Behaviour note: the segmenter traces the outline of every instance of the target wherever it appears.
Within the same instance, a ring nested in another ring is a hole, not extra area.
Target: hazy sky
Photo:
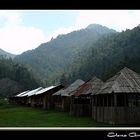
[[[68,33],[74,30],[76,30],[87,27],[90,24],[100,24],[116,30],[116,31],[120,31],[133,28],[139,24],[140,24],[140,10],[0,10],[0,48],[8,52],[10,52],[14,54],[19,54],[25,51],[33,49],[39,46],[40,44],[49,41],[53,36],[54,38],[59,34],[63,34]]]

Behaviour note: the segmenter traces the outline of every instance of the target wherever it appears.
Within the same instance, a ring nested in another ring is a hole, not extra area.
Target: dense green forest
[[[14,60],[24,64],[31,67],[34,74],[41,78],[48,85],[59,83],[62,76],[62,80],[63,78],[63,74],[70,69],[70,66],[77,57],[79,54],[83,49],[87,49],[95,42],[101,37],[110,33],[115,33],[116,31],[112,29],[110,29],[104,26],[96,24],[92,24],[87,27],[87,28],[76,31],[74,31],[65,35],[59,35],[57,38],[53,39],[49,42],[42,44],[37,48],[36,49],[25,52],[23,54],[16,56]]]
[[[63,79],[69,83],[74,80],[78,78],[80,78],[84,80],[88,80],[89,79],[94,75],[95,75],[105,81],[106,80],[112,76],[117,72],[124,67],[128,67],[137,72],[140,73],[140,27],[138,26],[131,30],[127,30],[120,33],[116,33],[111,35],[105,36],[99,39],[99,40],[92,44],[90,48],[86,50],[84,50],[71,66],[73,68],[69,71],[69,75],[66,71],[66,73],[67,74],[63,75]]]
[[[32,89],[41,86],[46,86],[58,84],[62,83],[62,84],[66,85],[70,84],[77,79],[81,79],[86,81],[93,77],[94,75],[100,78],[104,81],[111,77],[117,72],[124,67],[127,67],[139,73],[140,73],[140,36],[140,27],[138,26],[131,30],[127,29],[127,30],[121,32],[117,32],[113,30],[100,25],[93,24],[88,26],[87,28],[72,32],[68,34],[64,35],[59,35],[57,38],[53,39],[49,42],[42,44],[36,49],[25,52],[22,54],[17,56],[13,59],[7,59],[3,57],[0,58],[0,94],[8,96],[20,91],[28,89]]]
[[[1,55],[0,58],[0,96],[2,97],[6,97],[14,95],[18,93],[19,92],[29,89],[33,89],[37,87],[41,84],[41,81],[35,78],[35,75],[34,77],[31,71],[30,71],[24,66],[15,62],[10,58],[8,59]]]
[[[85,80],[85,81],[89,79],[95,75],[105,81],[106,80],[113,75],[122,68],[126,66],[140,73],[140,69],[139,62],[140,58],[139,54],[140,50],[139,42],[140,34],[140,26],[136,27],[133,29],[120,32],[116,32],[113,30],[100,25],[92,24],[94,25],[89,25],[86,29],[82,29],[65,35],[60,35],[55,39],[53,39],[49,42],[40,45],[37,49],[23,53],[22,55],[16,57],[15,60],[20,62],[24,62],[32,68],[34,73],[43,80],[49,85],[57,83],[68,84],[79,78]]]

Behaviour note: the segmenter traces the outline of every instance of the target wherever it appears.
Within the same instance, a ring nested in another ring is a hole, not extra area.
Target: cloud
[[[89,24],[100,24],[109,28],[115,29],[116,31],[120,31],[128,29],[131,29],[135,27],[139,24],[140,18],[140,10],[79,10],[78,13],[78,15],[73,25],[67,28],[59,27],[61,28],[59,28],[51,34],[49,38],[53,37],[51,36],[55,37],[60,34],[65,34],[71,32],[75,30],[78,30],[82,28],[86,28]]]
[[[36,28],[30,27],[18,26],[14,26],[16,27],[9,27],[1,28],[0,31],[0,47],[6,51],[9,52],[16,54],[19,54],[27,50],[33,49],[37,47],[43,42],[45,42],[45,40],[46,40],[44,35],[41,30]]]
[[[66,34],[76,30],[78,29],[74,26],[71,26],[67,28],[61,27],[54,31],[49,35],[47,40],[49,41],[52,37],[55,38],[59,35]]]
[[[90,24],[100,24],[116,30],[121,31],[127,29],[131,29],[138,25],[140,20],[140,10],[78,10],[77,18],[76,19],[70,27],[64,28],[63,26],[54,31],[52,31],[48,37],[46,37],[43,31],[39,28],[34,27],[30,26],[28,27],[22,24],[24,23],[22,17],[22,11],[18,10],[19,11],[13,10],[1,10],[0,13],[0,48],[4,50],[15,54],[19,54],[27,50],[33,49],[37,47],[42,43],[48,41],[53,37],[54,38],[61,34],[66,34],[72,32],[72,31],[87,27]]]
[[[81,26],[85,27],[86,26],[92,23],[95,23],[103,25],[116,30],[119,31],[125,30],[126,28],[131,29],[138,25],[140,20],[140,10],[81,10],[83,11],[79,11],[78,17],[75,24]]]
[[[23,26],[22,23],[22,19],[19,13],[20,12],[14,12],[10,13],[10,11],[6,12],[1,12],[0,15],[0,19],[3,20],[4,20],[4,26],[0,28],[0,48],[8,52],[16,54],[19,54],[25,51],[33,49],[37,47],[42,43],[46,41],[46,38],[42,30],[38,28],[32,27]]]
[[[17,12],[13,10],[12,11],[10,10],[7,11],[3,10],[5,11],[1,10],[0,13],[0,19],[2,19],[4,23],[4,26],[12,26],[20,24],[22,21],[22,19],[20,15],[20,12]]]

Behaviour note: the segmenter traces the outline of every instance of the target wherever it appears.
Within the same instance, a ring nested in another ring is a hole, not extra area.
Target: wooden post
[[[99,94],[97,98],[98,100],[98,105],[100,108],[100,100],[101,102],[100,98],[101,98]]]
[[[117,96],[118,95],[114,94],[114,107],[117,107]]]
[[[96,106],[98,106],[98,98],[97,100],[98,94],[96,97]]]
[[[140,106],[138,104],[138,95],[137,94],[135,95],[136,101],[136,107]]]
[[[101,99],[102,95],[100,96],[99,94],[98,98],[99,104],[99,108],[101,105]]]
[[[111,103],[111,106],[113,106],[113,99],[111,94],[110,98],[111,102],[110,100]]]
[[[46,109],[46,104],[47,100],[46,102],[46,96],[44,96],[43,101],[43,108]]]
[[[108,100],[108,95],[106,95],[106,101],[107,99],[106,103],[107,101],[107,106],[108,108],[108,103],[109,105]]]
[[[95,94],[95,107],[96,109],[95,110],[94,119],[97,120],[97,98],[98,94],[97,97]]]
[[[95,96],[95,106],[97,106],[97,96]]]
[[[74,104],[74,97],[72,95],[70,106],[70,114],[75,114],[72,112],[74,112],[73,108]]]
[[[117,109],[116,111],[117,107],[117,96],[114,92],[114,114],[112,120],[112,121],[115,125],[117,122],[116,123],[117,119],[117,111],[116,113]]]
[[[104,94],[103,97],[103,108],[105,106],[104,103]]]
[[[92,106],[95,106],[95,96],[92,96],[91,100],[92,98]]]
[[[126,108],[128,104],[127,95],[128,94],[124,94],[124,105]]]
[[[104,121],[104,117],[105,119],[104,114],[104,105],[105,107],[104,102],[104,94],[103,97],[103,107],[102,105],[103,111],[103,123]]]

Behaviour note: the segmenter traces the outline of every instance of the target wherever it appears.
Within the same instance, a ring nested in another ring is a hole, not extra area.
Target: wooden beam
[[[108,108],[109,104],[108,101],[109,103],[108,95],[106,95],[106,100],[107,106]]]
[[[105,99],[103,95],[103,108],[105,105],[104,106],[104,101]]]
[[[114,107],[117,107],[117,94],[114,93]]]
[[[129,95],[125,94],[124,95],[124,106],[127,107],[128,105],[128,97],[127,96]]]
[[[135,95],[136,101],[136,107],[138,107],[139,106],[138,101],[138,95],[137,94]]]

